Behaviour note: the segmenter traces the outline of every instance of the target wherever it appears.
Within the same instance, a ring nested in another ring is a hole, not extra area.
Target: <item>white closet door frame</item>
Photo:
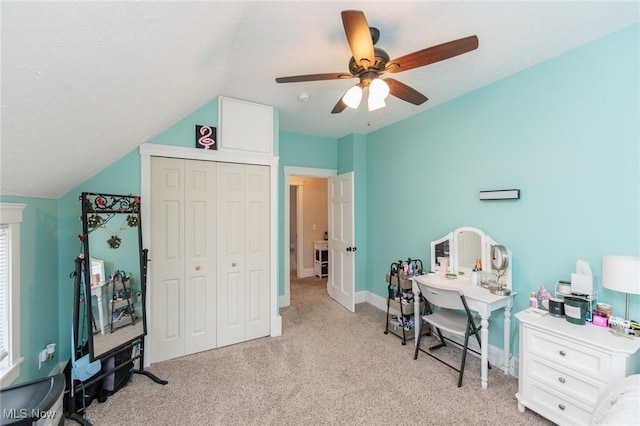
[[[239,154],[167,145],[144,143],[139,148],[141,159],[141,194],[142,203],[141,212],[143,243],[144,248],[149,248],[152,236],[150,227],[151,213],[146,200],[150,200],[151,188],[151,157],[155,156],[197,160],[261,165],[270,166],[270,226],[274,231],[270,249],[270,295],[271,331],[270,335],[273,337],[282,335],[282,320],[279,314],[278,297],[278,274],[279,254],[277,249],[279,232],[278,225],[278,167],[279,157],[268,155]],[[151,272],[147,278],[147,292],[146,296],[147,318],[151,316],[150,307],[150,294],[153,290]],[[150,354],[149,329],[145,338],[145,350],[143,363],[145,367],[150,365]],[[150,252],[150,259],[153,260],[153,254]]]

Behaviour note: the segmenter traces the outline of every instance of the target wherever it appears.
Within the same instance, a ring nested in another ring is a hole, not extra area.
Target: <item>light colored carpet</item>
[[[457,373],[422,353],[413,361],[413,344],[402,345],[398,337],[383,334],[385,313],[368,304],[359,304],[354,315],[326,296],[326,279],[309,278],[291,281],[291,306],[281,309],[284,335],[274,338],[268,337],[154,364],[147,370],[170,382],[163,387],[140,375],[134,375],[132,382],[102,403],[95,401],[87,408],[87,418],[95,425],[129,425],[133,424],[178,425],[379,425],[388,424],[453,425],[546,425],[553,424],[527,409],[523,415],[516,407],[517,380],[494,367],[489,373],[489,390],[480,390],[480,361],[475,357],[468,357],[463,386],[457,389]],[[432,343],[431,338],[425,338],[425,347]]]

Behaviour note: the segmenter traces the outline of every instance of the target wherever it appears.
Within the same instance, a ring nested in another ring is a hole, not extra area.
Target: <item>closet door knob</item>
[[[236,262],[233,262],[231,266],[234,267],[236,266]]]
[[[200,266],[196,266],[195,269],[197,271],[199,271],[201,269]]]

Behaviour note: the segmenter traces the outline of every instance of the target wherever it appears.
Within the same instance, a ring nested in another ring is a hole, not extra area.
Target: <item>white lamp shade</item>
[[[640,294],[640,257],[624,256],[603,256],[602,281],[603,287],[612,290],[625,293],[636,294]]]
[[[386,104],[383,98],[377,98],[370,93],[368,99],[368,109],[369,111],[373,111],[382,108],[386,106]]]
[[[342,99],[345,104],[349,107],[354,109],[358,108],[362,98],[362,89],[359,85],[355,85],[346,92]]]
[[[389,87],[386,82],[379,78],[374,78],[369,85],[370,97],[374,97],[377,101],[378,99],[383,100],[388,97],[390,91]]]

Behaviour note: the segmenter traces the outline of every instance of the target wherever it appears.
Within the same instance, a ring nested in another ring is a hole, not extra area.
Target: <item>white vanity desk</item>
[[[101,335],[104,335],[105,327],[105,321],[103,296],[105,296],[105,290],[107,290],[107,284],[104,264],[103,260],[92,258],[90,258],[91,276],[92,280],[91,291],[91,296],[95,296],[97,300],[98,314],[100,326],[99,330]]]
[[[481,384],[483,389],[488,388],[488,369],[487,364],[489,343],[488,339],[489,333],[489,325],[488,320],[493,311],[504,308],[504,349],[504,359],[501,367],[506,375],[509,371],[509,357],[512,303],[513,293],[509,296],[499,296],[492,294],[489,290],[479,286],[473,285],[470,278],[460,277],[453,279],[437,276],[422,275],[413,277],[413,291],[416,296],[420,293],[416,281],[435,287],[452,288],[458,288],[464,295],[470,310],[479,312],[481,319]],[[420,312],[419,297],[414,298],[414,312]],[[416,332],[416,343],[420,332],[421,321],[415,320]]]
[[[471,277],[474,266],[479,262],[484,271],[501,273],[501,282],[505,289],[512,290],[512,276],[511,253],[479,229],[471,227],[460,227],[441,238],[430,243],[431,270],[435,271],[441,268],[446,268],[447,272],[458,274],[456,278],[450,279],[438,274],[417,276],[413,278],[412,287],[415,295],[419,295],[419,289],[416,281],[436,287],[457,288],[464,294],[469,308],[481,316],[481,384],[483,389],[488,388],[489,319],[493,311],[504,308],[503,362],[500,367],[506,375],[509,371],[510,342],[511,322],[511,311],[513,304],[513,297],[516,293],[510,292],[509,296],[492,294],[488,289],[472,283]],[[416,332],[416,344],[422,320],[415,320]],[[414,301],[415,305],[414,312],[420,312],[419,297],[415,297]],[[495,248],[504,249],[494,253]]]
[[[100,327],[100,334],[104,335],[105,326],[105,322],[103,304],[103,297],[105,293],[107,281],[103,281],[96,285],[91,287],[91,295],[96,297],[97,301],[98,312]]]

